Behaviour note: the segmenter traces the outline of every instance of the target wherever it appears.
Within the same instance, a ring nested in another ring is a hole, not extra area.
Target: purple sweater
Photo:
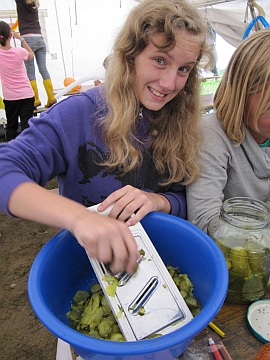
[[[171,203],[171,214],[184,218],[186,217],[185,187],[178,182],[165,187],[158,184],[163,178],[157,173],[150,154],[148,135],[149,122],[145,115],[140,121],[137,137],[144,142],[143,148],[144,158],[142,166],[123,176],[117,171],[109,171],[99,165],[109,152],[107,146],[99,135],[98,114],[104,114],[107,110],[100,95],[101,87],[95,87],[81,94],[68,97],[43,113],[39,118],[30,119],[29,123],[30,127],[22,132],[17,138],[9,143],[1,143],[0,148],[0,201],[0,211],[8,213],[8,200],[15,187],[24,182],[32,180],[44,187],[48,181],[57,176],[60,194],[81,203],[87,207],[94,205],[102,201],[110,194],[116,190],[128,184],[146,191],[164,194]]]

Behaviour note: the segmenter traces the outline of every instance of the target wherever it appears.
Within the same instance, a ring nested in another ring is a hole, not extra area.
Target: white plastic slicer
[[[138,244],[138,248],[143,254],[138,260],[138,266],[136,271],[132,274],[116,274],[119,281],[116,291],[116,295],[112,297],[107,294],[106,288],[110,283],[104,280],[104,276],[111,273],[107,266],[92,258],[89,259],[99,282],[124,336],[127,341],[136,341],[166,334],[171,332],[187,324],[193,317],[190,311],[163,262],[140,222],[129,228]],[[112,206],[99,214],[108,216],[111,210]],[[93,211],[97,211],[98,204],[87,209]],[[122,314],[119,318],[119,310]]]

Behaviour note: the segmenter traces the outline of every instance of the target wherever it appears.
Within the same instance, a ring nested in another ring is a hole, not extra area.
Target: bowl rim
[[[180,218],[171,215],[158,213],[152,213],[147,215],[148,218],[173,217],[176,219],[169,219],[182,223],[181,225],[196,233],[200,231],[200,236],[208,247],[216,247],[216,251],[219,251],[222,257],[218,258],[220,271],[216,280],[219,290],[215,299],[216,311],[209,318],[209,311],[212,305],[208,303],[204,306],[198,315],[183,327],[176,330],[168,334],[162,336],[162,342],[160,337],[152,339],[128,342],[116,342],[107,340],[106,346],[104,346],[104,340],[90,337],[73,329],[56,317],[51,311],[43,299],[40,286],[39,275],[42,265],[41,259],[46,258],[54,247],[65,238],[68,234],[71,236],[70,232],[66,230],[62,230],[54,236],[45,244],[36,257],[31,267],[28,280],[28,293],[31,306],[37,317],[40,321],[50,332],[75,348],[79,348],[85,351],[92,351],[95,353],[107,355],[137,355],[151,353],[178,346],[181,343],[191,341],[197,333],[203,330],[216,315],[220,309],[225,299],[228,287],[228,272],[224,270],[228,268],[225,259],[217,244],[205,233],[194,225]]]

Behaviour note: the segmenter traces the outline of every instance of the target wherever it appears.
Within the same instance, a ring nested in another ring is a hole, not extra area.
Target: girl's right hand
[[[110,268],[113,273],[117,273],[124,270],[129,273],[132,273],[136,266],[136,261],[139,257],[139,254],[136,242],[128,226],[122,221],[107,217],[86,209],[77,215],[70,226],[70,230],[77,239],[80,245],[84,247],[89,257],[92,257],[105,264],[110,264]]]

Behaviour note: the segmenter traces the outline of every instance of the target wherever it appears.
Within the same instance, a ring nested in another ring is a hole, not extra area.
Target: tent
[[[212,27],[216,32],[218,34],[230,44],[236,48],[241,42],[246,29],[248,25],[254,17],[261,15],[270,23],[270,1],[268,0],[243,0],[229,0],[225,1],[219,0],[214,1],[208,0],[192,0],[199,8],[200,11],[203,15],[210,23]],[[256,25],[261,28],[263,27],[260,21]],[[254,26],[253,31],[258,30]]]
[[[103,75],[102,62],[109,52],[114,36],[132,7],[136,6],[140,0],[41,0],[41,24],[48,51],[51,55],[48,59],[50,69],[57,69],[57,73],[61,75],[61,83],[57,81],[56,87],[63,87],[63,78],[68,77],[78,78],[85,75],[85,71],[93,73],[93,78]],[[235,47],[239,46],[246,28],[253,16],[247,5],[254,4],[254,15],[258,15],[260,7],[265,13],[266,20],[270,21],[270,0],[188,0],[195,4],[217,33],[230,44]],[[13,0],[1,0],[0,18],[6,21],[11,20],[16,21],[15,3]]]
[[[230,44],[236,48],[240,43],[247,27],[254,17],[260,15],[264,16],[266,20],[270,23],[270,0],[189,0],[196,5],[197,5],[200,11],[209,22],[214,30],[218,34]],[[139,2],[142,0],[133,0]]]
[[[48,69],[53,80],[54,88],[58,89],[63,87],[63,82],[66,77],[71,77],[77,80],[86,76],[92,79],[104,78],[103,60],[109,53],[115,35],[129,12],[141,0],[41,0],[40,18],[43,35],[47,44],[48,55],[47,60]],[[215,31],[229,43],[235,47],[239,45],[247,25],[252,19],[250,11],[246,11],[247,2],[253,0],[189,0],[195,4],[210,23]],[[1,0],[0,19],[9,22],[16,22],[15,0]],[[263,8],[266,14],[266,18],[270,23],[270,0],[256,0],[257,4]],[[42,80],[37,72],[37,80],[39,85],[41,97],[45,99],[46,95],[42,85]],[[18,42],[13,45],[20,46]]]
[[[47,65],[56,91],[63,88],[65,78],[70,77],[74,78],[75,80],[86,77],[92,80],[87,81],[92,84],[95,79],[104,79],[104,69],[102,65],[104,58],[109,54],[115,35],[129,12],[137,3],[133,0],[40,0],[41,8],[40,6],[39,15],[43,36],[47,45]],[[14,23],[17,17],[15,0],[0,0],[1,4],[0,11],[0,19],[5,21]],[[36,69],[36,75],[42,103],[46,102],[46,95],[40,75]],[[12,42],[12,46],[22,46],[18,40]],[[0,87],[0,97],[1,95],[1,85]]]

